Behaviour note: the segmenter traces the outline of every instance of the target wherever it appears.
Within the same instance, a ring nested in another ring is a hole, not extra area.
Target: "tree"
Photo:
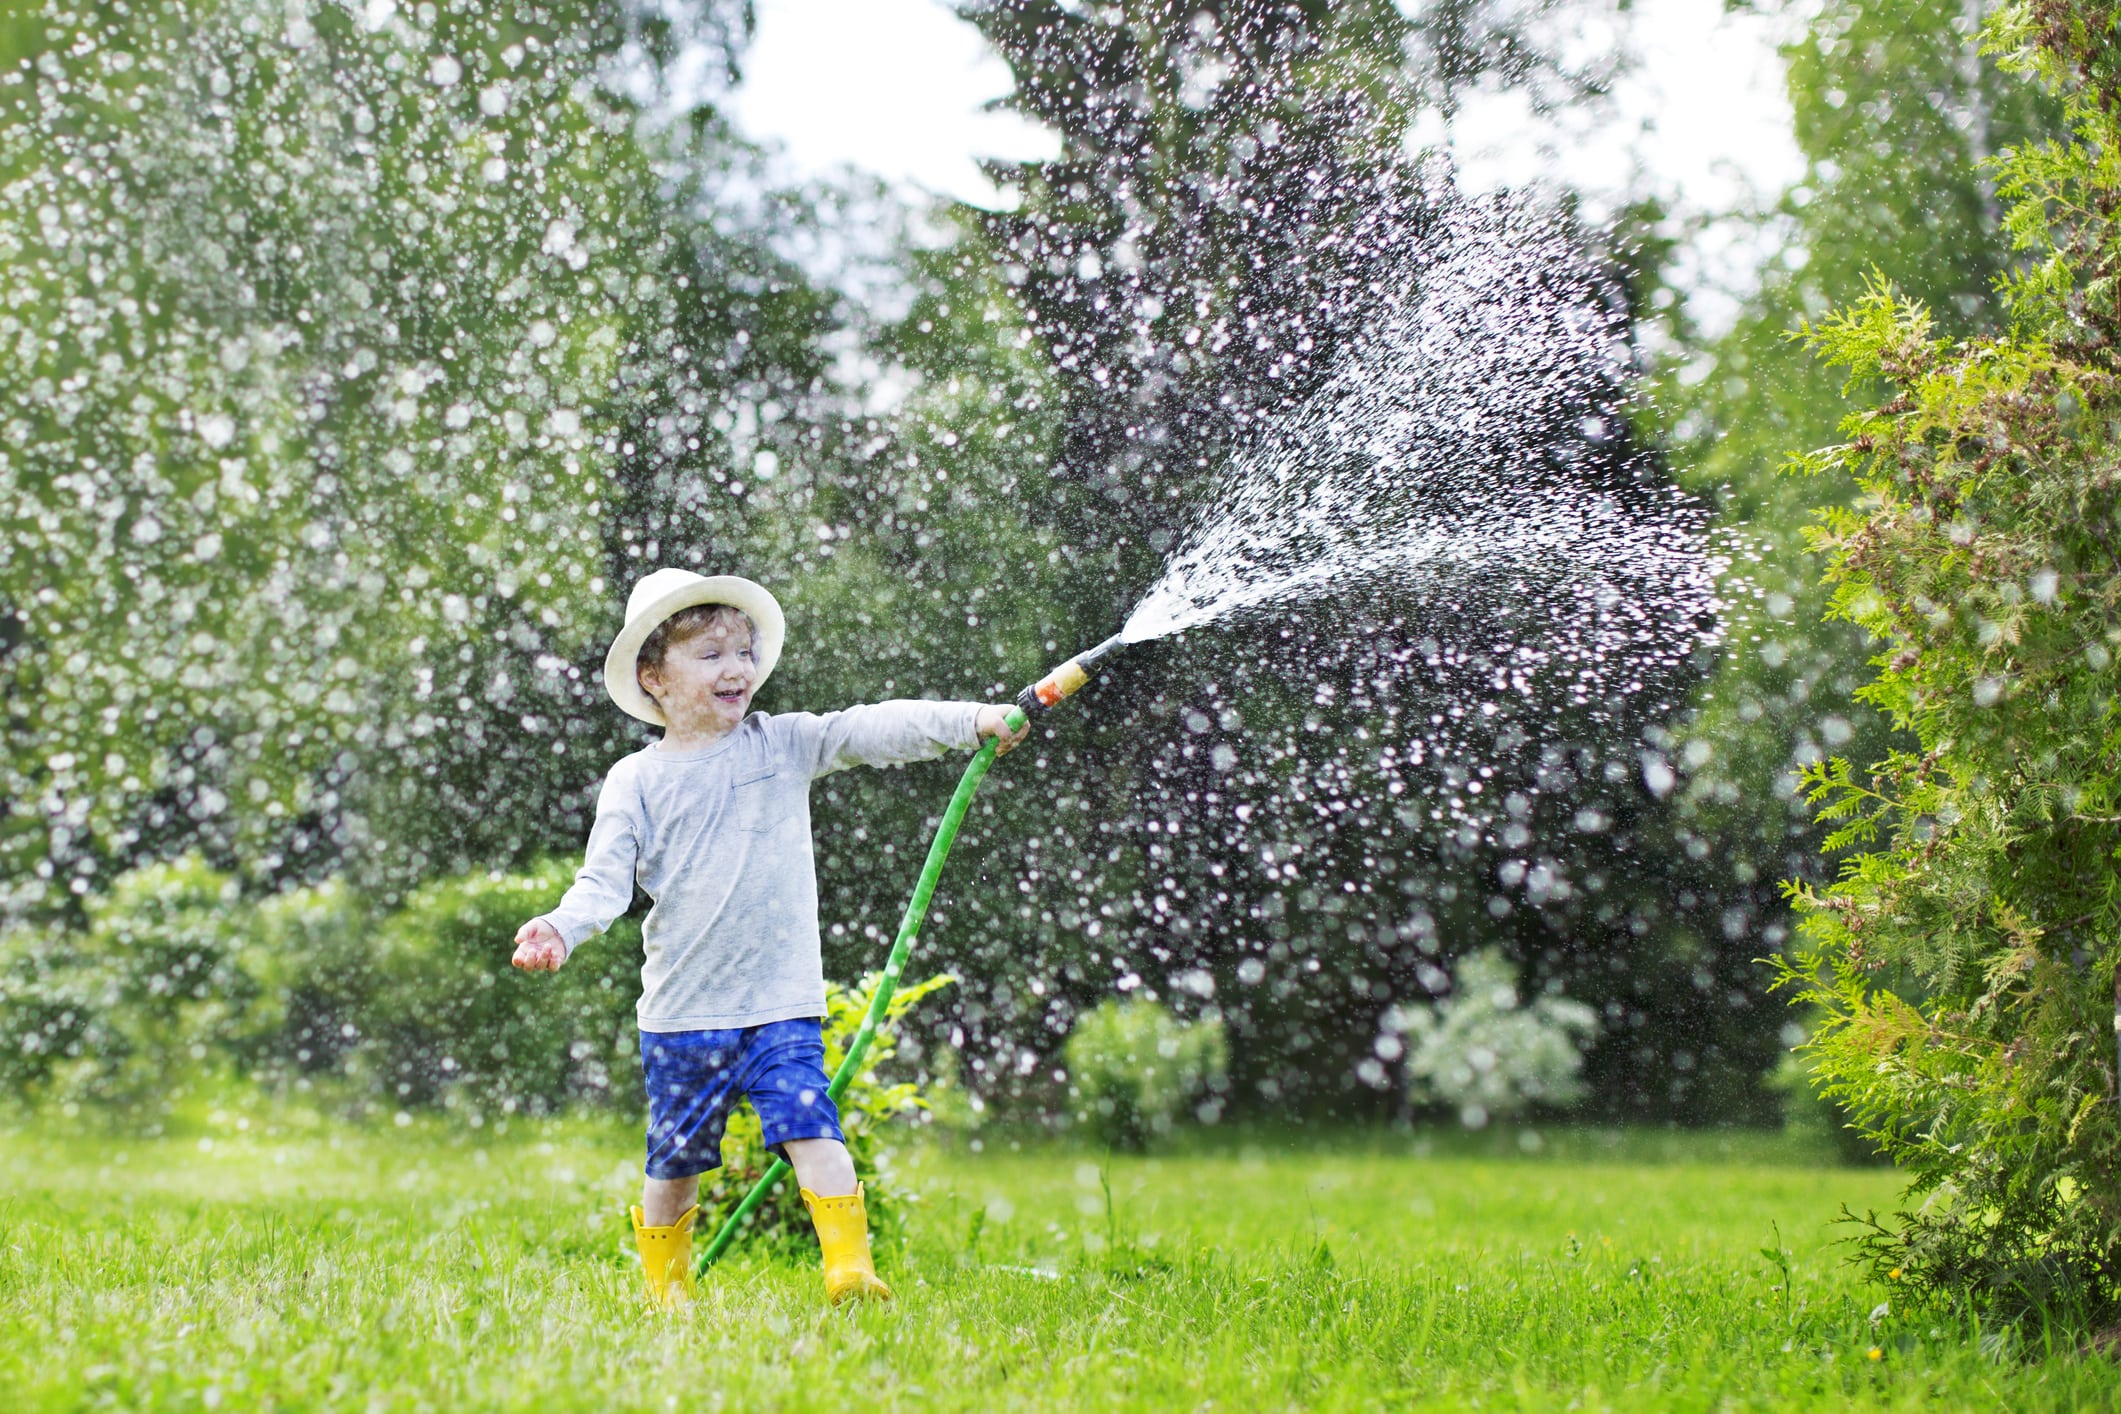
[[[2006,144],[2053,128],[2054,104],[1979,54],[1964,5],[1884,5],[1834,0],[1810,13],[1801,34],[1782,50],[1805,176],[1756,218],[1749,239],[1768,256],[1730,331],[1708,338],[1691,320],[1692,301],[1662,282],[1684,235],[1654,203],[1635,209],[1615,246],[1640,250],[1634,299],[1648,379],[1633,412],[1644,435],[1662,442],[1683,484],[1718,503],[1736,551],[1722,652],[1672,731],[1650,745],[1673,795],[1635,864],[1661,888],[1674,961],[1694,969],[1714,1031],[1702,1040],[1745,1073],[1718,1086],[1731,1110],[1764,1110],[1771,1102],[1756,1080],[1804,1029],[1763,995],[1769,978],[1751,960],[1784,944],[1792,921],[1774,886],[1780,876],[1822,877],[1816,828],[1801,796],[1800,770],[1826,753],[1884,751],[1890,726],[1855,694],[1866,652],[1860,632],[1823,618],[1826,599],[1801,533],[1810,506],[1853,498],[1854,484],[1830,477],[1801,482],[1778,474],[1788,454],[1833,440],[1835,423],[1852,406],[1839,378],[1792,342],[1791,332],[1882,269],[1957,334],[1993,327],[1994,311],[1982,294],[2011,259],[1983,159]]]
[[[1867,495],[1860,509],[1825,512],[1810,538],[1826,558],[1834,614],[1876,639],[1873,674],[1859,691],[1909,741],[1858,768],[1839,756],[1806,772],[1810,795],[1849,856],[1831,884],[1785,886],[1803,919],[1800,946],[1782,965],[1783,984],[1823,1016],[1806,1053],[1825,1092],[1910,1175],[1915,1204],[1890,1225],[1866,1218],[1861,1242],[1876,1271],[1928,1293],[2017,1315],[2041,1309],[2109,1320],[2121,1297],[2121,1139],[2111,1018],[2121,1013],[2121,713],[2111,664],[2121,644],[2121,490],[2113,473],[2121,407],[2116,276],[2121,273],[2120,72],[2112,7],[2075,0],[2026,0],[1999,8],[1986,29],[1987,49],[2061,98],[2068,136],[2007,151],[1997,164],[2011,234],[2031,264],[2000,283],[2001,334],[1944,339],[1928,309],[1883,283],[1808,328],[1807,343],[1866,392],[1889,395],[1844,421],[1845,441],[1800,459],[1804,472],[1853,478]]]
[[[720,465],[774,439],[724,435],[779,386],[815,379],[822,304],[742,221],[714,230],[719,175],[747,159],[710,111],[658,128],[604,79],[682,39],[733,56],[746,27],[742,6],[553,4],[512,9],[294,7],[237,0],[152,6],[54,4],[16,30],[0,96],[0,234],[10,285],[0,383],[11,394],[0,502],[14,552],[0,571],[8,745],[0,776],[15,904],[58,905],[128,863],[204,847],[260,885],[342,868],[391,885],[578,840],[594,760],[618,739],[583,667],[599,649],[632,554],[649,553],[674,484],[694,518],[733,524],[743,503]]]

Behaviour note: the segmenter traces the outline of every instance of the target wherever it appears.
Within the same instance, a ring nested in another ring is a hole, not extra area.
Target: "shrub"
[[[1419,1102],[1441,1102],[1456,1108],[1467,1127],[1481,1127],[1491,1118],[1517,1114],[1535,1105],[1560,1106],[1572,1103],[1581,1096],[1582,1046],[1597,1034],[1597,1018],[1588,1006],[1559,996],[1543,996],[1524,1006],[1518,990],[1516,968],[1496,949],[1485,949],[1460,959],[1455,968],[1452,994],[1428,1006],[1397,1008],[1387,1016],[1387,1029],[1404,1037],[1410,1096]]]
[[[1782,984],[1822,1018],[1805,1053],[1823,1090],[1910,1176],[1914,1203],[1892,1224],[1866,1217],[1858,1238],[1874,1269],[1910,1289],[2012,1315],[2047,1307],[2110,1315],[2121,1301],[2121,1129],[2115,1103],[2116,960],[2121,960],[2121,714],[2113,662],[2121,647],[2121,305],[2121,62],[2110,8],[2087,0],[2019,0],[1994,14],[1986,40],[2011,68],[2038,75],[2063,95],[2070,139],[2008,153],[1999,166],[2011,229],[2035,261],[2003,287],[2011,334],[1953,345],[1935,340],[1927,313],[1882,284],[1808,331],[1810,345],[1860,384],[1891,385],[1891,399],[1846,421],[1847,442],[1798,459],[1800,470],[1849,472],[1866,493],[1860,509],[1823,511],[1813,543],[1826,554],[1834,611],[1881,640],[1863,696],[1887,713],[1907,744],[1861,770],[1838,758],[1809,772],[1810,796],[1836,828],[1826,847],[1850,853],[1830,887],[1785,886],[1803,920],[1796,948],[1780,962]]]
[[[453,1108],[478,1123],[487,1112],[548,1114],[582,1104],[638,1111],[641,1101],[635,1004],[642,955],[638,925],[627,919],[580,947],[556,974],[522,974],[508,965],[515,928],[553,903],[571,879],[571,866],[554,860],[515,874],[481,872],[437,881],[417,890],[398,911],[380,917],[338,881],[245,903],[230,879],[191,859],[133,871],[89,903],[85,928],[17,926],[0,934],[0,1083],[18,1100],[87,1103],[120,1112],[171,1102],[202,1076],[243,1077],[265,1086],[310,1088],[352,1108]],[[916,1085],[883,1079],[896,1052],[896,1021],[953,978],[942,976],[899,990],[841,1110],[850,1151],[871,1185],[884,1232],[897,1219],[881,1130],[887,1121],[926,1109]],[[747,1106],[731,1125],[724,1168],[709,1184],[702,1202],[731,1204],[765,1168],[757,1121]],[[874,974],[853,990],[828,987],[826,1066],[837,1067],[874,994]],[[789,1237],[812,1230],[790,1187],[762,1212],[760,1227]]]
[[[881,1242],[895,1239],[901,1230],[904,1198],[893,1181],[884,1127],[892,1121],[918,1118],[927,1108],[917,1083],[886,1080],[879,1073],[898,1053],[898,1021],[923,999],[957,980],[944,973],[895,991],[869,1049],[838,1103],[846,1145],[865,1186],[872,1236]],[[704,1244],[773,1162],[764,1147],[760,1120],[747,1102],[731,1117],[722,1144],[723,1166],[701,1181],[699,1231]],[[744,1240],[796,1247],[814,1245],[814,1230],[791,1175],[746,1219]],[[873,1001],[881,973],[870,973],[853,989],[827,984],[827,1015],[822,1028],[827,1074],[835,1074]]]
[[[520,874],[476,873],[425,885],[374,930],[344,970],[309,971],[322,1031],[336,1021],[346,1044],[338,1065],[367,1092],[402,1105],[451,1104],[511,1112],[552,1113],[573,1103],[637,1105],[641,1094],[635,1005],[642,954],[638,923],[626,918],[576,950],[555,974],[526,974],[509,966],[513,935],[522,922],[553,905],[572,878],[572,864],[553,859]]]
[[[626,920],[578,951],[557,975],[531,977],[507,966],[514,928],[556,898],[570,874],[556,862],[516,875],[480,873],[428,884],[395,913],[378,919],[359,897],[337,881],[246,903],[232,880],[192,858],[131,871],[86,901],[85,927],[14,926],[0,936],[0,1078],[22,1100],[97,1104],[120,1109],[167,1103],[207,1072],[238,1076],[269,1085],[310,1082],[358,1103],[552,1112],[571,1104],[632,1104],[638,1101],[638,1049],[632,1011],[641,956],[638,927]]]
[[[171,1098],[193,1077],[239,1057],[256,1035],[259,985],[240,965],[247,919],[234,881],[193,857],[131,871],[86,901],[86,925],[78,929],[17,925],[0,938],[0,1033],[9,1088],[22,1099],[101,1104],[125,1110]]]
[[[245,911],[238,962],[255,990],[250,1071],[259,1081],[284,1085],[303,1077],[338,1071],[359,1030],[370,941],[377,925],[365,900],[341,882],[335,880],[263,898]]]
[[[1220,1017],[1185,1024],[1156,1002],[1136,997],[1128,1000],[1108,999],[1081,1017],[1063,1047],[1076,1121],[1112,1147],[1139,1150],[1153,1137],[1167,1134],[1185,1107],[1198,1101],[1200,1118],[1211,1119],[1220,1112],[1219,1094],[1227,1083],[1228,1048]]]

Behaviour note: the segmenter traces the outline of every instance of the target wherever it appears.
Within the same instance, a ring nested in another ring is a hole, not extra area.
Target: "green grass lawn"
[[[18,1131],[0,1138],[0,1408],[453,1410],[1167,1408],[2109,1408],[2121,1401],[2121,1377],[2104,1357],[2012,1347],[1967,1326],[1878,1308],[1890,1298],[1843,1266],[1827,1225],[1840,1205],[1888,1207],[1897,1189],[1891,1173],[1828,1167],[1770,1137],[1550,1134],[1535,1154],[1505,1135],[1296,1143],[1226,1136],[1196,1154],[1111,1160],[1058,1147],[919,1150],[899,1174],[920,1196],[903,1249],[881,1255],[900,1300],[890,1309],[824,1310],[814,1266],[742,1250],[712,1275],[696,1308],[673,1318],[645,1312],[620,1208],[637,1184],[637,1134],[583,1123],[485,1137],[420,1126],[401,1132],[239,1132],[226,1123],[210,1136],[123,1143]],[[1760,1248],[1788,1252],[1790,1292]]]

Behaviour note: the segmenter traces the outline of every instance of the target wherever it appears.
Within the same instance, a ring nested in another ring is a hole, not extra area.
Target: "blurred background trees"
[[[1011,66],[1015,106],[1059,135],[1058,158],[1001,169],[1016,208],[920,211],[856,186],[783,191],[716,104],[740,75],[749,11],[737,2],[357,5],[201,0],[151,7],[48,0],[0,26],[0,384],[10,393],[0,452],[4,859],[17,945],[6,1028],[93,1049],[54,982],[53,937],[108,951],[98,909],[126,870],[192,856],[245,900],[342,887],[380,918],[577,851],[603,768],[646,738],[604,702],[596,671],[631,580],[661,563],[753,574],[789,606],[794,650],[759,705],[778,712],[898,695],[998,697],[1120,624],[1227,459],[1316,387],[1366,316],[1365,290],[1419,249],[1455,192],[1444,155],[1409,150],[1422,119],[1450,130],[1472,89],[1518,89],[1548,109],[1595,108],[1624,54],[1576,41],[1602,5],[978,2],[963,11]],[[1668,283],[1678,232],[1650,205],[1573,235],[1652,378],[1603,390],[1556,432],[1590,477],[1695,488],[1759,548],[1724,656],[1698,661],[1690,711],[1509,740],[1497,828],[1464,838],[1393,804],[1375,746],[1451,689],[1410,665],[1476,659],[1484,623],[1422,624],[1409,601],[1370,591],[1138,649],[990,781],[929,926],[930,961],[962,978],[904,1041],[904,1062],[947,1050],[982,1094],[1066,1112],[1061,1048],[1078,1015],[1117,996],[1151,999],[1229,1038],[1218,1112],[1388,1116],[1406,1104],[1397,1015],[1450,992],[1453,960],[1500,947],[1528,998],[1563,991],[1598,1017],[1581,1074],[1592,1113],[1691,1120],[1762,1119],[1787,1014],[1763,1000],[1760,958],[1785,936],[1775,879],[1813,870],[1795,767],[1885,730],[1850,698],[1866,648],[1821,617],[1795,530],[1811,503],[1849,488],[1778,479],[1785,453],[1832,439],[1842,392],[1780,335],[1879,266],[1957,331],[1982,328],[1981,290],[2009,261],[1978,159],[2055,121],[2035,91],[1976,60],[1962,7],[1830,3],[1809,14],[1789,72],[1808,176],[1759,219],[1776,262],[1729,332],[1703,336]],[[815,789],[829,972],[847,979],[874,965],[954,766],[833,776]],[[596,1090],[561,1064],[545,1091]]]
[[[544,722],[562,669],[589,652],[614,582],[605,513],[622,509],[636,426],[653,410],[711,420],[710,399],[760,377],[678,314],[687,273],[714,269],[691,223],[675,219],[663,167],[677,156],[635,136],[631,106],[586,81],[625,47],[631,28],[599,6],[385,17],[378,11],[207,3],[172,6],[44,6],[42,26],[18,25],[2,101],[8,279],[6,490],[9,872],[26,907],[58,907],[134,859],[202,847],[257,888],[341,869],[387,889],[566,838],[551,770],[524,770],[526,733],[563,758],[569,737]],[[785,357],[774,318],[752,320],[764,363]],[[731,161],[704,138],[690,149],[695,167]]]

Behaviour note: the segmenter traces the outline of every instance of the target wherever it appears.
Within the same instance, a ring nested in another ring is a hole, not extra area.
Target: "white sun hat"
[[[608,651],[604,671],[606,689],[616,704],[634,718],[657,725],[667,725],[660,707],[637,683],[638,650],[650,634],[669,617],[685,608],[706,604],[727,604],[747,614],[756,629],[755,649],[758,685],[763,685],[778,661],[785,636],[785,617],[775,598],[758,583],[736,576],[704,576],[678,568],[660,568],[639,581],[629,595],[625,624]]]

